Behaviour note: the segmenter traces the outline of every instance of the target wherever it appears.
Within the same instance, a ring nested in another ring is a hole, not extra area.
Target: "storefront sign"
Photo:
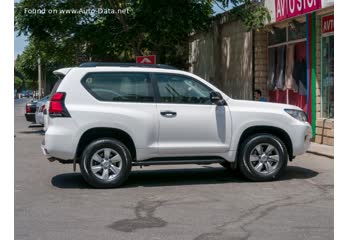
[[[148,56],[136,56],[136,63],[143,64],[156,64],[156,56],[154,55],[150,55]]]
[[[327,33],[335,32],[334,31],[334,15],[328,15],[330,16],[326,16],[322,18],[322,34]]]
[[[321,0],[275,0],[275,7],[276,21],[280,21],[289,18],[307,13],[321,8]]]

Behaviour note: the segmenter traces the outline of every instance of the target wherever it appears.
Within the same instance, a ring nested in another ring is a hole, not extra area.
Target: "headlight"
[[[307,121],[307,117],[305,113],[303,111],[291,109],[284,109],[285,111],[286,112],[293,117],[298,120],[305,122]]]

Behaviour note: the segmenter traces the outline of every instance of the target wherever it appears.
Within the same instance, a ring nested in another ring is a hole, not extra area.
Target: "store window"
[[[323,118],[334,118],[334,36],[322,37],[322,69],[321,94],[322,112],[321,114]]]
[[[322,49],[321,56],[321,117],[326,118],[334,118],[334,15],[329,15],[321,18],[322,26],[321,31],[322,37],[321,43]]]
[[[269,34],[268,61],[268,78],[269,100],[271,102],[285,103],[298,106],[306,111],[306,41],[306,27],[305,22],[303,23],[293,21],[288,24],[288,27],[282,28],[276,31],[276,29]]]
[[[278,28],[274,28],[270,34],[269,32],[269,45],[277,44],[282,43],[286,41],[286,31],[283,27],[282,29]]]

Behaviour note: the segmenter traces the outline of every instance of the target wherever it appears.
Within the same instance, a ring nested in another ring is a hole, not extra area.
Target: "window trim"
[[[152,103],[152,104],[156,102],[156,96],[154,90],[152,79],[149,72],[141,72],[123,71],[91,71],[93,72],[88,72],[84,75],[80,81],[81,84],[88,93],[97,101],[101,102],[120,103],[139,103],[148,104]],[[153,98],[153,101],[148,102],[138,101],[117,101],[101,100],[87,85],[85,81],[91,74],[96,74],[94,73],[101,74],[121,73],[130,73],[139,73],[144,74],[146,75],[150,85],[149,87],[151,92],[150,93]]]
[[[192,105],[196,106],[201,105],[208,105],[206,106],[216,105],[213,103],[207,103],[209,104],[203,103],[185,103],[167,102],[161,102],[160,100],[160,96],[158,84],[158,78],[155,76],[158,74],[174,75],[175,76],[186,77],[198,83],[203,85],[212,92],[214,92],[214,90],[205,84],[200,81],[199,80],[187,75],[176,73],[158,72],[152,72],[151,75],[154,85],[156,97],[156,103],[159,104],[175,104],[188,105]]]
[[[275,48],[277,47],[290,45],[302,42],[306,42],[306,38],[301,38],[303,39],[294,40],[281,43],[272,45],[269,45],[268,48]]]
[[[304,38],[300,38],[292,40],[289,39],[289,26],[287,25],[282,28],[285,32],[285,34],[286,40],[282,42],[278,43],[271,44],[269,43],[269,39],[270,37],[268,33],[268,48],[278,47],[281,46],[285,45],[294,44],[300,42],[306,41],[307,39],[306,34],[307,36],[307,32],[306,28],[303,30],[305,30],[305,36]],[[304,24],[305,22],[305,27],[306,27],[306,17],[304,22],[300,22],[300,24]],[[289,20],[291,20],[290,18]]]

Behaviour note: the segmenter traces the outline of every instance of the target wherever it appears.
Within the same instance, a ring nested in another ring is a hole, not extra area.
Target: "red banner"
[[[322,18],[322,33],[327,33],[334,32],[334,15],[328,15],[330,16],[326,16]]]
[[[154,55],[149,55],[147,56],[136,56],[136,63],[143,64],[156,64],[156,56]]]
[[[307,13],[321,8],[321,0],[275,0],[275,7],[276,21],[280,21],[289,18]]]

